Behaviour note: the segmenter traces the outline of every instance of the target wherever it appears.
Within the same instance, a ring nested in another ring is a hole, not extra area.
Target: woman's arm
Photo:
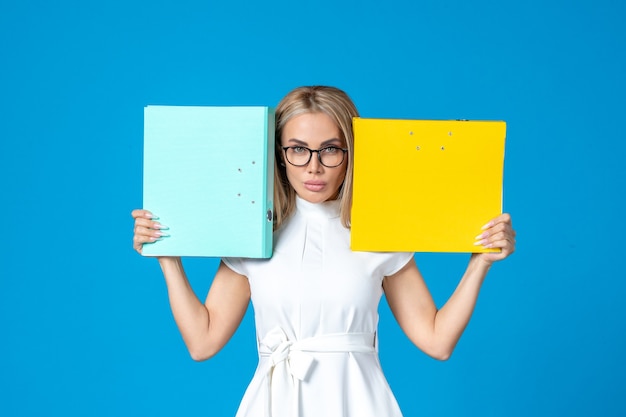
[[[250,298],[250,290],[247,278],[233,271],[221,262],[204,304],[197,298],[190,285],[185,274],[180,258],[158,258],[165,277],[170,304],[174,318],[192,358],[197,361],[205,360],[215,355],[230,339],[238,327],[246,311]]]
[[[413,343],[430,356],[442,360],[448,360],[470,319],[474,309],[482,283],[493,262],[506,258],[515,250],[515,233],[511,226],[511,218],[507,213],[495,219],[486,226],[483,233],[477,237],[478,243],[486,247],[500,248],[501,252],[493,253],[473,254],[466,270],[456,289],[442,308],[438,310],[418,268],[413,259],[397,273],[384,279],[383,284],[388,303],[396,319],[405,333]]]
[[[189,283],[184,270],[181,259],[177,257],[159,257],[158,259],[165,278],[171,308],[177,325],[188,349],[193,359],[198,361],[208,359],[217,353],[233,335],[240,323],[246,311],[250,298],[250,290],[248,281],[245,276],[236,273],[221,262],[204,304],[196,296]],[[150,213],[144,210],[134,210],[133,215],[135,222],[134,248],[140,253],[144,243],[155,241],[163,236],[162,229]]]

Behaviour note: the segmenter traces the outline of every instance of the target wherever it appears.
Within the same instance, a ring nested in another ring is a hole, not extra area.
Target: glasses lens
[[[320,150],[319,153],[322,164],[328,167],[335,167],[339,165],[343,162],[344,154],[343,150],[339,148],[333,147],[328,147]]]
[[[311,157],[311,152],[309,149],[302,147],[291,147],[286,149],[286,155],[288,162],[294,165],[299,166],[307,165]]]
[[[318,152],[321,164],[327,167],[335,167],[341,165],[343,161],[345,152],[341,148],[333,147],[329,147],[314,151],[312,151],[305,147],[289,147],[285,149],[287,161],[293,165],[298,166],[302,166],[306,165],[310,162],[312,153]]]

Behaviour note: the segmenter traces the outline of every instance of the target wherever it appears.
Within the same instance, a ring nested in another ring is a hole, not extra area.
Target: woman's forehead
[[[334,142],[343,142],[342,135],[339,127],[332,118],[324,113],[306,113],[294,117],[286,123],[282,131],[282,142],[296,141],[302,144],[309,144],[313,143],[318,144]]]

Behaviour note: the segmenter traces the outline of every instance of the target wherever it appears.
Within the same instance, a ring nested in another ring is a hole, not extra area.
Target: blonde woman
[[[349,249],[353,145],[352,118],[359,115],[350,98],[341,90],[331,87],[298,87],[283,98],[276,110],[275,226],[274,254],[271,259],[222,259],[204,304],[192,292],[180,258],[162,257],[158,259],[166,281],[173,315],[193,360],[204,360],[213,356],[225,345],[240,324],[250,300],[254,307],[259,356],[259,365],[238,409],[237,417],[311,417],[328,416],[361,417],[401,416],[401,412],[381,370],[377,352],[378,305],[383,292],[400,326],[413,343],[428,355],[440,360],[448,359],[470,319],[482,283],[492,264],[509,256],[515,249],[515,235],[508,213],[493,219],[479,237],[479,244],[502,250],[497,253],[474,254],[455,291],[440,310],[436,307],[411,253],[378,253],[354,252]],[[148,210],[133,210],[135,221],[134,248],[141,253],[143,244],[160,239],[163,234],[159,224]]]

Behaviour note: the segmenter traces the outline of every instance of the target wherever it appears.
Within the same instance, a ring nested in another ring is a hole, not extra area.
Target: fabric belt
[[[298,340],[289,340],[285,333],[280,327],[276,327],[266,335],[264,339],[259,343],[259,356],[268,358],[269,368],[266,375],[267,385],[266,417],[296,417],[300,415],[300,402],[299,398],[300,382],[306,380],[315,362],[314,353],[346,353],[350,352],[369,353],[375,353],[375,333],[355,333],[331,334]],[[283,405],[291,398],[291,410]]]

